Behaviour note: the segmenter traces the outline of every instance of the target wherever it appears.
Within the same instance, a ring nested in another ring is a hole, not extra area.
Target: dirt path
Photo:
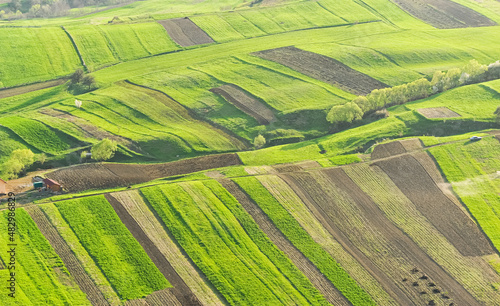
[[[219,181],[237,200],[252,217],[261,229],[277,247],[287,255],[294,264],[311,282],[321,293],[325,297],[327,301],[334,305],[351,305],[347,300],[327,278],[318,270],[315,265],[297,249],[281,232],[272,222],[264,212],[232,181],[228,179],[220,179]]]
[[[62,79],[57,79],[59,80],[55,80],[44,82],[28,85],[5,89],[0,90],[0,99],[23,94],[39,90],[57,86],[62,84],[66,82],[66,80]]]
[[[123,206],[121,203],[110,194],[105,194],[106,198],[120,218],[137,241],[139,242],[155,265],[170,283],[172,284],[173,288],[172,292],[182,305],[202,305],[201,303],[171,265],[158,248],[149,238],[136,221]]]
[[[32,218],[42,233],[50,243],[65,265],[69,272],[73,277],[80,288],[86,295],[88,300],[94,305],[109,305],[109,304],[99,289],[86,272],[65,241],[59,234],[38,206],[32,206],[26,209],[26,210]]]

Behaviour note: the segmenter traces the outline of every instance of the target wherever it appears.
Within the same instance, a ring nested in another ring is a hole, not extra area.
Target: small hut
[[[0,180],[0,195],[5,194],[7,193],[6,188],[7,186],[7,182],[1,179]]]
[[[43,184],[44,183],[46,188],[51,190],[55,192],[59,192],[62,191],[62,186],[57,182],[51,179],[46,178],[46,179],[43,180]]]

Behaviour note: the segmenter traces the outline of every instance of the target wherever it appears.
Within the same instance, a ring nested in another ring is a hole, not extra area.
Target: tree
[[[370,102],[367,97],[363,96],[359,96],[352,100],[353,104],[354,103],[365,113],[372,110],[373,108]]]
[[[11,152],[11,154],[8,160],[5,164],[4,171],[9,179],[15,178],[23,171],[34,163],[35,159],[35,154],[31,150],[27,149],[19,149]]]
[[[352,102],[349,102],[345,104],[332,107],[327,116],[327,120],[331,123],[335,123],[339,124],[346,123],[350,123],[356,120],[360,120],[363,116],[363,112],[357,104]]]
[[[89,87],[87,88],[90,90],[92,86],[94,86],[96,82],[94,77],[90,75],[85,75],[82,80],[82,84]]]
[[[462,84],[466,84],[480,82],[485,80],[486,73],[488,69],[488,66],[480,64],[477,60],[473,59],[468,64],[462,68],[463,73],[467,74],[468,76],[467,80]]]
[[[78,69],[71,75],[70,79],[72,84],[77,84],[82,82],[84,77],[84,71],[82,69]]]
[[[261,148],[266,144],[266,140],[264,136],[260,135],[258,135],[258,136],[254,138],[254,142],[253,143],[256,148]]]
[[[441,71],[435,71],[433,75],[433,77],[431,81],[431,85],[432,87],[433,93],[437,93],[443,91],[443,80],[445,76],[445,73]]]
[[[496,116],[496,123],[500,124],[500,107],[499,105],[497,109],[496,109],[494,113]]]
[[[495,61],[497,62],[491,63],[492,64],[488,65],[488,69],[487,73],[488,77],[489,80],[498,79],[500,78],[500,61]]]
[[[448,70],[448,71],[443,79],[443,90],[448,90],[456,87],[459,85],[459,81],[462,73],[461,69],[457,68],[455,68]]]
[[[109,139],[104,139],[94,145],[91,149],[92,159],[96,160],[97,161],[103,161],[111,159],[114,155],[117,149],[117,143]]]
[[[38,155],[37,160],[42,166],[47,160],[47,157],[45,153],[40,153],[42,154]]]

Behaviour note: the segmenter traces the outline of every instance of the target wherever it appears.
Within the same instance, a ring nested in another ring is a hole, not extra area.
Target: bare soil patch
[[[66,82],[67,81],[63,79],[59,79],[57,80],[56,80],[29,85],[12,88],[0,90],[0,99],[23,94],[39,90],[57,86],[62,84]]]
[[[272,168],[278,173],[283,173],[292,172],[303,171],[303,168],[300,166],[296,164],[281,164],[277,165],[273,165]]]
[[[256,98],[249,94],[239,87],[233,84],[227,84],[219,87],[210,89],[211,92],[218,94],[225,98],[229,102],[245,113],[251,116],[257,120],[260,124],[264,125],[268,125],[276,120],[275,116],[271,109],[270,109]]]
[[[493,253],[492,248],[484,235],[473,221],[451,200],[446,196],[422,165],[412,155],[405,155],[379,161],[374,164],[379,166],[391,179],[396,185],[417,208],[457,249],[463,256],[480,256]]]
[[[417,109],[417,111],[425,117],[429,119],[436,118],[452,118],[461,117],[461,115],[451,110],[446,107],[439,107],[435,108],[429,108]]]
[[[166,30],[171,38],[178,44],[183,47],[211,43],[215,41],[193,22],[189,18],[185,17],[185,18],[170,19],[158,21]]]
[[[72,192],[82,191],[92,189],[99,189],[119,187],[124,187],[166,177],[186,174],[205,170],[243,164],[236,153],[212,155],[161,164],[147,164],[143,165],[133,164],[87,164],[63,168],[47,174],[46,176],[59,182],[65,190]]]
[[[38,206],[31,206],[25,209],[30,215],[42,233],[52,246],[63,262],[73,278],[80,288],[86,295],[88,300],[94,305],[110,305],[104,297],[102,293],[86,272],[63,238],[59,234],[54,226],[53,226],[45,215]]]
[[[423,145],[421,140],[417,138],[413,138],[411,139],[401,140],[399,141],[403,146],[407,152],[410,152],[419,150],[423,148]]]
[[[381,144],[380,144],[376,146],[371,154],[371,158],[373,159],[377,159],[389,157],[395,155],[403,154],[407,152],[405,148],[401,142],[399,141],[395,141],[387,143]]]
[[[469,8],[449,0],[391,0],[394,2],[404,10],[412,15],[433,26],[440,29],[453,28],[476,27],[487,26],[493,26],[497,24],[485,16]]]
[[[154,243],[149,238],[136,221],[119,201],[110,194],[104,195],[127,228],[141,245],[156,266],[165,277],[173,286],[172,292],[176,300],[180,301],[182,305],[202,305],[197,298],[165,257]],[[152,300],[162,299],[160,295]]]
[[[317,268],[314,264],[297,249],[282,233],[273,223],[265,213],[232,181],[228,179],[218,180],[237,200],[252,217],[261,229],[278,248],[286,254],[294,264],[311,282],[323,295],[327,301],[334,305],[350,305],[343,295],[337,289]]]
[[[332,58],[311,52],[302,50],[291,46],[257,52],[252,54],[262,58],[280,63],[308,76],[312,77],[358,95],[365,95],[369,93],[373,90],[387,87],[389,86],[367,75],[355,70]]]

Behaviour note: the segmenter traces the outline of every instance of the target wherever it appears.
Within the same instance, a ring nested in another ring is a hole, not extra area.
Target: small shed
[[[33,185],[34,189],[39,189],[44,187],[44,182],[42,181],[37,181],[33,182]]]
[[[62,191],[62,186],[57,182],[51,179],[46,178],[46,179],[43,180],[44,185],[45,183],[46,188],[56,192],[58,192]]]
[[[7,182],[1,179],[0,180],[0,194],[6,194],[7,192],[6,190]]]

